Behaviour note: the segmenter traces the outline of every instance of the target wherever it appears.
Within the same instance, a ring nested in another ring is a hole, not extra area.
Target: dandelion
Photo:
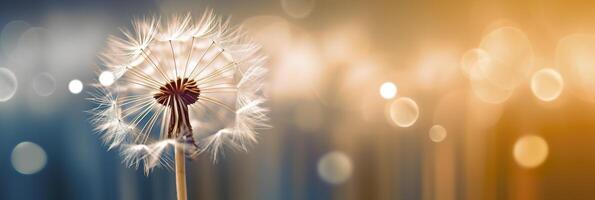
[[[257,135],[259,130],[267,127],[267,109],[262,107],[265,100],[262,93],[265,57],[259,54],[259,45],[252,43],[238,27],[232,27],[228,21],[215,16],[212,11],[208,11],[198,20],[194,21],[190,15],[172,17],[166,20],[155,18],[145,18],[133,20],[132,30],[122,30],[123,37],[109,36],[106,49],[100,56],[101,66],[115,78],[113,84],[96,84],[96,90],[89,99],[97,105],[90,111],[92,115],[91,121],[109,149],[118,149],[121,153],[124,163],[131,167],[143,167],[147,174],[156,167],[175,168],[178,199],[186,199],[185,172],[184,167],[185,157],[192,158],[207,151],[215,162],[226,147],[246,151],[249,145],[257,142]]]

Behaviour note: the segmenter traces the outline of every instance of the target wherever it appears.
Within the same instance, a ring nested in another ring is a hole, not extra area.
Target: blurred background
[[[2,1],[0,8],[0,180],[0,199],[175,199],[174,173],[165,169],[158,169],[146,177],[142,170],[125,168],[117,151],[107,151],[93,132],[85,112],[93,106],[85,99],[100,73],[96,55],[103,48],[107,35],[118,34],[121,27],[129,27],[132,17],[191,13],[199,17],[206,8],[213,8],[218,15],[231,16],[233,24],[242,25],[263,47],[268,56],[269,80],[266,90],[273,128],[262,133],[258,143],[248,153],[227,151],[224,159],[214,165],[206,155],[188,163],[188,189],[190,199],[521,199],[595,199],[595,163],[595,4],[588,1],[537,0],[519,1],[430,1],[286,0],[185,0],[121,1],[63,0],[41,1]]]

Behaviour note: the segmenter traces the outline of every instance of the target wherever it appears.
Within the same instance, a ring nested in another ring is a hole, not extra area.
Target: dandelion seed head
[[[91,122],[109,149],[118,149],[123,157],[123,163],[131,167],[143,167],[147,174],[156,167],[172,168],[173,145],[182,145],[188,157],[194,157],[201,153],[209,153],[214,161],[219,159],[224,149],[247,151],[249,146],[257,142],[258,132],[269,127],[267,114],[268,109],[264,108],[265,98],[262,92],[264,77],[267,71],[264,67],[267,58],[260,54],[260,45],[251,42],[241,29],[230,25],[229,20],[216,17],[210,9],[198,19],[193,19],[190,14],[174,16],[168,18],[146,17],[133,20],[131,29],[122,29],[122,36],[109,36],[106,49],[100,54],[100,66],[105,70],[99,77],[100,84],[95,85],[95,90],[88,99],[97,106],[90,110]]]

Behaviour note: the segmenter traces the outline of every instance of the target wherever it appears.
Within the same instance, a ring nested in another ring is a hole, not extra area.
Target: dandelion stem
[[[177,143],[175,145],[175,167],[176,185],[177,199],[180,200],[187,200],[186,183],[185,160],[185,156],[183,144]]]
[[[194,140],[192,138],[192,128],[188,116],[188,105],[185,104],[180,95],[174,95],[167,98],[172,101],[168,101],[167,105],[171,111],[168,134],[168,138],[174,138],[176,139],[174,156],[175,162],[176,190],[178,200],[187,200],[186,184],[185,161],[185,145],[189,144],[194,144]]]

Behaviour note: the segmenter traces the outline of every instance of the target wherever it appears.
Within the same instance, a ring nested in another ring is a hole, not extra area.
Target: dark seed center
[[[178,78],[177,80],[173,80],[161,87],[158,93],[154,94],[154,99],[159,103],[166,106],[173,106],[178,100],[185,105],[190,105],[198,101],[201,92],[197,85],[196,81],[185,78]]]

